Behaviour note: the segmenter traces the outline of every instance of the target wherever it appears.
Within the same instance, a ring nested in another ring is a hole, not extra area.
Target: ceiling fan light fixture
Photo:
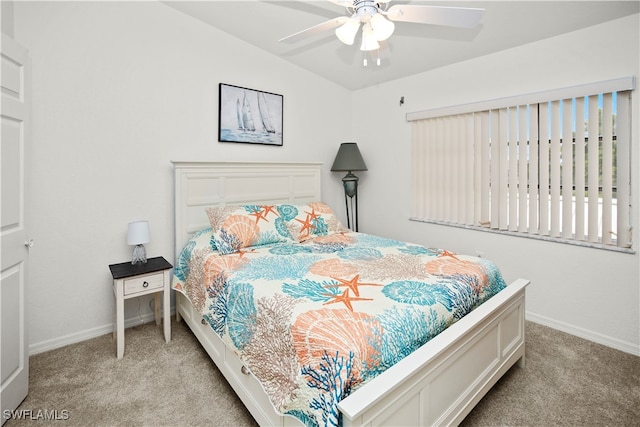
[[[378,13],[371,17],[370,24],[376,39],[379,41],[383,41],[389,38],[393,33],[395,28],[395,24],[389,20],[385,18],[382,14]]]
[[[341,26],[336,29],[335,33],[338,39],[345,44],[349,45],[353,45],[356,35],[360,26],[360,21],[353,19],[349,19]]]
[[[371,25],[368,23],[363,26],[362,35],[362,41],[360,49],[362,51],[368,51],[375,50],[381,48],[375,36]]]
[[[387,40],[395,31],[395,22],[403,22],[464,28],[473,28],[478,25],[485,9],[477,8],[400,4],[388,7],[389,0],[329,0],[339,6],[346,6],[348,16],[342,16],[331,19],[280,39],[281,42],[295,43],[306,37],[317,35],[329,30],[334,31],[338,40],[347,45],[353,45],[357,34],[362,25],[362,29],[360,50],[366,54],[371,51],[380,49],[380,42]],[[380,66],[381,62],[379,55],[375,62]],[[367,65],[366,55],[362,64]]]

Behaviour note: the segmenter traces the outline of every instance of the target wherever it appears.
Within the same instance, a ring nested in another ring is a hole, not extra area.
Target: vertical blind
[[[630,97],[634,82],[632,78],[612,81],[530,96],[487,103],[411,114],[406,117],[412,122],[412,219],[473,227],[480,227],[558,240],[627,248],[631,247],[630,206],[631,177],[630,164]]]

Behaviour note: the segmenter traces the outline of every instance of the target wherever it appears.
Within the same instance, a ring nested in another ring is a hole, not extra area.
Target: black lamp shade
[[[347,142],[341,144],[331,169],[331,171],[367,171],[367,167],[356,143],[354,142]]]

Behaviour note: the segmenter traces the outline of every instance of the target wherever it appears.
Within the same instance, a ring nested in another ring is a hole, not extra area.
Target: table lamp
[[[146,252],[144,244],[150,242],[150,229],[148,221],[135,221],[128,224],[127,243],[130,245],[134,245],[132,257],[132,264],[145,263],[147,262]]]

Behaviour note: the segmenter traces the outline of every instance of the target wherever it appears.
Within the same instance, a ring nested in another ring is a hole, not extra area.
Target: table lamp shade
[[[144,244],[150,242],[150,229],[148,221],[136,221],[128,224],[127,243],[130,245],[139,245]]]
[[[347,142],[341,144],[331,169],[331,171],[367,171],[367,167],[356,143],[354,142]]]

